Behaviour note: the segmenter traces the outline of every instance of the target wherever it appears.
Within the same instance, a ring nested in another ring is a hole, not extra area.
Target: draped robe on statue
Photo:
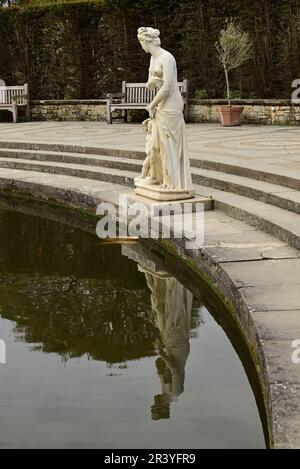
[[[185,123],[183,114],[184,104],[177,82],[177,68],[175,59],[169,52],[164,51],[155,63],[153,57],[150,66],[149,75],[148,88],[153,89],[159,87],[158,93],[162,98],[156,109],[154,118],[148,120],[147,131],[147,153],[149,161],[149,172],[150,180],[154,181],[165,189],[174,190],[192,190],[192,183],[185,131]],[[144,182],[147,184],[147,177]]]
[[[154,156],[155,177],[159,184],[164,184],[167,189],[177,189],[188,190],[192,188],[189,159],[187,152],[187,147],[185,135],[185,124],[182,111],[177,109],[158,109],[152,123],[152,148]]]

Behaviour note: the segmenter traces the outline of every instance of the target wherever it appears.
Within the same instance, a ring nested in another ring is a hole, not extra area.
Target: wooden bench
[[[6,110],[10,111],[13,115],[13,121],[15,124],[18,120],[18,109],[20,108],[25,110],[26,119],[30,120],[29,95],[28,89],[28,85],[26,84],[23,86],[0,86],[0,110]]]
[[[107,123],[112,124],[113,117],[112,113],[116,110],[122,110],[122,116],[127,122],[127,110],[145,110],[147,106],[154,98],[158,90],[149,91],[146,87],[146,83],[128,83],[124,80],[122,83],[122,93],[110,94],[107,95]],[[188,81],[184,80],[183,82],[178,82],[178,86],[184,101],[184,115],[187,120],[188,113]]]

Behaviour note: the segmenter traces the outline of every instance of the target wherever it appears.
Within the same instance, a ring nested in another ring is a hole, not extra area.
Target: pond
[[[0,211],[0,338],[6,342],[6,364],[0,364],[0,447],[5,448],[216,448],[265,448],[262,425],[253,392],[242,364],[227,336],[199,297],[195,297],[162,263],[160,257],[141,243],[103,243],[93,234],[74,227],[27,213],[16,201],[9,210],[3,202]]]

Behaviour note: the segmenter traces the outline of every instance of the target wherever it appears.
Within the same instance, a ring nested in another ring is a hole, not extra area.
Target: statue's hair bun
[[[158,29],[156,29],[149,27],[140,27],[138,30],[138,35],[139,39],[145,39],[149,41],[152,41],[159,42],[160,32]]]

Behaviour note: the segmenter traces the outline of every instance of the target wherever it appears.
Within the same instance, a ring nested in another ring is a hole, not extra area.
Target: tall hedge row
[[[237,18],[254,42],[252,59],[232,75],[233,87],[240,97],[265,98],[288,98],[291,94],[291,82],[300,76],[300,0],[103,0],[92,0],[46,3],[41,0],[40,4],[28,6],[24,0],[21,5],[8,8],[0,8],[0,77],[10,84],[30,82],[31,97],[36,99],[91,98],[103,97],[108,92],[119,91],[122,79],[130,81],[144,81],[147,76],[149,58],[139,46],[136,35],[137,28],[143,24],[158,27],[161,31],[163,46],[172,52],[177,58],[180,77],[189,77],[192,93],[213,98],[223,97],[225,86],[223,74],[216,58],[215,43],[226,18]]]

